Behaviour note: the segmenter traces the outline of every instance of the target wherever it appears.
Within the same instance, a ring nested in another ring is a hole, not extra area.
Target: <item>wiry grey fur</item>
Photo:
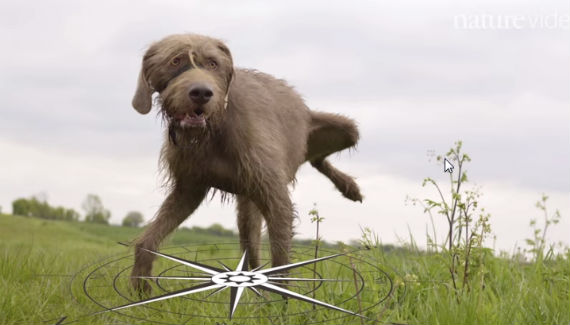
[[[300,165],[307,161],[319,171],[330,179],[344,196],[354,201],[362,201],[359,188],[352,178],[333,167],[325,158],[332,153],[355,146],[359,137],[357,127],[352,120],[340,115],[311,111],[296,92],[283,81],[258,71],[234,68],[230,51],[221,41],[200,35],[186,34],[169,36],[151,45],[144,57],[132,106],[143,115],[151,110],[153,93],[158,91],[161,110],[168,124],[160,160],[167,177],[169,193],[154,219],[136,243],[135,262],[132,276],[145,276],[151,273],[153,255],[140,248],[156,250],[161,241],[192,213],[201,203],[211,188],[237,196],[238,225],[241,247],[248,250],[250,266],[255,267],[259,264],[259,250],[262,221],[267,223],[273,266],[287,263],[292,235],[293,208],[288,189]],[[198,105],[189,98],[189,90],[195,84],[206,85],[214,94],[207,103]],[[205,125],[200,127],[183,127],[180,117],[198,110],[205,120]],[[147,292],[151,287],[140,279],[132,278],[134,287]]]

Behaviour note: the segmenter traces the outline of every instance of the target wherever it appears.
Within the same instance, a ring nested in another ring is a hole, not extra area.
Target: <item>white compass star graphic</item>
[[[280,286],[284,281],[343,281],[333,279],[280,277],[278,273],[299,267],[337,257],[344,254],[337,254],[290,264],[264,269],[263,266],[248,271],[247,250],[242,256],[235,270],[233,270],[221,263],[224,269],[217,268],[155,251],[144,249],[147,251],[158,256],[171,260],[208,274],[208,276],[139,276],[134,278],[151,279],[204,281],[204,283],[143,300],[107,309],[106,311],[115,311],[159,301],[192,294],[204,291],[213,290],[208,297],[230,287],[230,309],[229,318],[231,319],[238,305],[243,292],[246,287],[259,296],[262,296],[258,289],[261,289],[299,300],[360,317],[366,317],[353,312],[303,295]]]

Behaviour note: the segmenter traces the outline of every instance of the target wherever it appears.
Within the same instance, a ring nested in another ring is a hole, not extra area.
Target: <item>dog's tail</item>
[[[338,170],[327,161],[326,157],[332,153],[356,146],[359,137],[358,130],[354,121],[346,117],[340,115],[321,112],[311,111],[311,128],[308,140],[307,160],[320,172],[329,178],[340,192],[348,199],[362,202],[362,196],[358,186],[352,177]]]

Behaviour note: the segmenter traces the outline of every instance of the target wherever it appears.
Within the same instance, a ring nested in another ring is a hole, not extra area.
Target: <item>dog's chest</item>
[[[236,166],[232,162],[225,159],[219,158],[214,158],[209,166],[206,174],[204,175],[209,186],[228,192],[235,194],[238,194],[242,192],[239,186],[237,178]]]
[[[190,182],[195,182],[227,192],[235,194],[239,194],[244,191],[239,187],[237,168],[236,162],[229,158],[214,152],[210,152],[201,159],[195,156],[186,158],[187,171],[186,176]]]

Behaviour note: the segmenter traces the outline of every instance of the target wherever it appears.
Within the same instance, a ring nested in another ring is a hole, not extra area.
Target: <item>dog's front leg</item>
[[[147,281],[138,277],[151,275],[152,265],[155,255],[145,250],[157,250],[162,240],[184,221],[200,204],[207,193],[207,189],[203,187],[181,186],[179,185],[174,187],[161,206],[156,216],[140,238],[135,242],[135,263],[131,273],[131,283],[136,290],[140,292],[149,293],[151,288]]]
[[[239,195],[237,197],[238,225],[241,249],[248,252],[249,264],[252,269],[258,267],[260,264],[260,253],[261,233],[261,229],[263,217],[255,203],[245,196]]]
[[[294,213],[293,206],[290,198],[288,189],[286,184],[275,186],[264,192],[268,194],[256,200],[257,205],[262,212],[266,222],[270,243],[272,262],[272,266],[286,265],[289,261],[289,252],[291,247],[292,235],[292,225]]]

